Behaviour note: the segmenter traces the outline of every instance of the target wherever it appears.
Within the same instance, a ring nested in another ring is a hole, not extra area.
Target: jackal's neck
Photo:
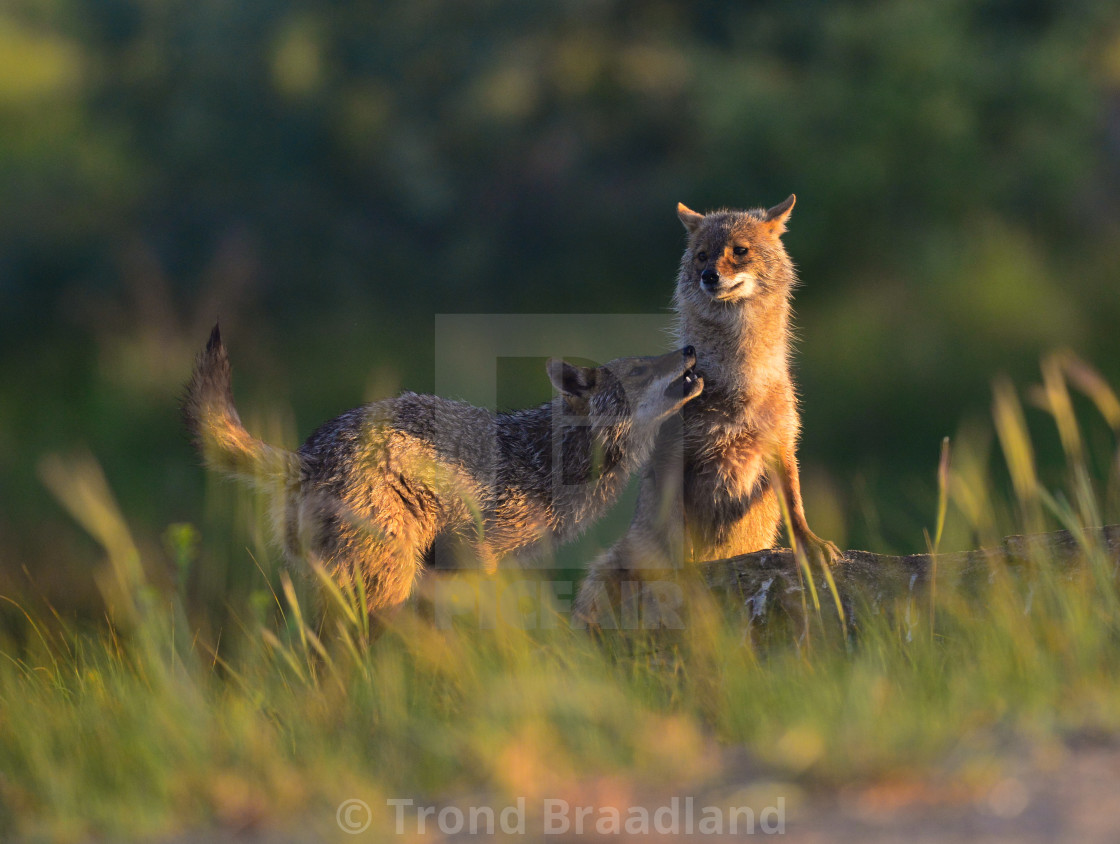
[[[586,495],[595,495],[597,486],[611,486],[620,475],[624,480],[640,458],[635,455],[635,428],[624,402],[574,413],[560,399],[554,406],[553,430],[554,470],[561,472],[565,484],[581,486]]]
[[[554,539],[562,542],[577,535],[616,501],[642,455],[636,455],[632,422],[622,406],[611,413],[599,412],[587,406],[574,408],[559,397],[536,408],[497,416],[497,426],[500,458],[494,481],[494,494],[499,510],[506,507],[515,519],[525,519],[532,513],[531,521],[546,524]],[[502,552],[511,552],[532,538],[528,533],[508,538]]]
[[[553,509],[574,509],[583,514],[583,499],[591,501],[618,494],[642,455],[636,455],[632,422],[620,406],[613,413],[573,407],[559,397],[536,408],[498,416],[498,425],[500,448],[507,475],[502,483],[534,489],[538,495],[554,500]]]
[[[678,334],[681,343],[694,345],[697,356],[697,369],[705,380],[705,394],[719,393],[736,400],[750,401],[753,397],[764,395],[776,384],[787,381],[789,376],[790,332],[791,307],[788,293],[776,291],[741,304],[714,308],[700,308],[688,303],[679,312]]]
[[[641,445],[629,420],[607,422],[591,417],[587,425],[569,428],[560,432],[561,452],[560,460],[555,464],[552,506],[552,531],[558,540],[565,541],[579,534],[615,503],[625,487],[629,477],[649,449],[640,454]]]

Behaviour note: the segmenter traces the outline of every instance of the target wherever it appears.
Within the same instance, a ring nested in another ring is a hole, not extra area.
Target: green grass
[[[180,569],[155,586],[96,463],[83,459],[45,462],[42,476],[61,502],[106,551],[101,587],[110,613],[104,625],[80,629],[41,610],[23,610],[23,638],[0,649],[0,834],[36,840],[132,839],[165,836],[186,830],[301,825],[336,837],[335,809],[344,799],[361,798],[387,823],[389,797],[436,801],[482,794],[497,807],[517,799],[568,795],[601,778],[633,789],[734,787],[733,760],[742,748],[778,781],[829,784],[893,777],[917,777],[934,767],[965,783],[990,782],[1003,754],[1016,747],[1059,742],[1074,732],[1120,732],[1120,604],[1113,564],[1087,543],[1084,564],[1070,571],[1035,559],[1017,575],[997,566],[984,584],[938,581],[934,591],[897,606],[859,613],[858,634],[845,636],[830,619],[826,586],[802,636],[791,624],[764,637],[745,636],[739,618],[717,602],[695,596],[686,629],[678,635],[589,636],[546,608],[532,629],[482,625],[472,612],[458,613],[448,626],[423,607],[405,610],[373,641],[352,595],[326,587],[331,627],[312,628],[306,585],[260,576],[260,591],[212,635],[193,623],[180,586],[207,540],[188,526],[174,526],[166,536]],[[991,542],[1004,534],[1097,525],[1115,515],[1117,399],[1086,367],[1065,356],[1044,362],[1044,384],[1030,395],[1056,423],[1067,459],[1060,478],[1042,481],[1017,393],[1004,382],[995,388],[995,438],[1005,459],[994,462],[980,444],[961,441],[940,468],[941,505],[930,517],[933,548]],[[1084,410],[1113,431],[1104,457],[1091,458],[1067,388],[1072,384],[1088,397]],[[457,589],[512,588],[537,572],[460,576]]]

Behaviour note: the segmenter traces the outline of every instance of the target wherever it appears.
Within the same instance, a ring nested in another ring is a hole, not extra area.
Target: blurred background
[[[1110,0],[776,1],[557,0],[553,2],[414,0],[6,0],[0,8],[0,594],[45,596],[62,614],[97,616],[99,551],[53,500],[40,479],[44,455],[91,453],[101,464],[151,568],[172,570],[185,522],[202,531],[191,588],[200,602],[223,601],[256,578],[245,495],[206,478],[179,425],[177,401],[194,356],[218,315],[236,367],[238,402],[253,429],[294,446],[321,421],[363,401],[432,387],[436,313],[666,313],[685,236],[674,207],[767,206],[798,194],[787,242],[804,282],[796,298],[807,505],[813,528],[847,546],[919,552],[935,513],[937,456],[942,436],[986,429],[993,377],[1006,373],[1021,387],[1037,379],[1039,355],[1066,346],[1120,383],[1120,240],[1120,6]],[[499,365],[499,403],[512,408],[548,398],[541,360],[508,360]],[[628,502],[566,560],[574,566],[619,535],[630,517]],[[1041,414],[1029,422],[1056,442]]]

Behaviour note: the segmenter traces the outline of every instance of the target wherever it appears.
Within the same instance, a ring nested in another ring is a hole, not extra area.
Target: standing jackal
[[[534,545],[571,540],[615,503],[629,476],[647,457],[662,421],[702,392],[704,382],[691,371],[697,360],[691,347],[657,357],[622,358],[598,367],[575,366],[559,359],[548,360],[547,373],[559,396],[537,408],[501,414],[434,396],[411,393],[359,407],[324,424],[294,453],[264,443],[246,431],[232,402],[230,365],[216,325],[204,351],[198,357],[182,411],[208,466],[250,482],[270,493],[276,534],[289,559],[313,558],[341,581],[364,587],[370,613],[404,602],[437,545],[465,546],[491,570],[499,557]]]
[[[793,264],[781,240],[796,198],[792,196],[770,210],[720,210],[704,215],[678,204],[678,217],[689,235],[674,294],[678,340],[696,347],[706,385],[703,397],[683,409],[683,430],[664,428],[655,456],[643,474],[636,513],[627,534],[592,565],[575,603],[575,614],[595,621],[618,604],[620,582],[639,577],[642,568],[673,568],[683,559],[697,561],[728,557],[771,547],[779,536],[785,512],[797,547],[826,565],[841,555],[835,545],[810,531],[802,503],[796,449],[800,425],[797,399],[790,369],[791,299],[796,280]]]

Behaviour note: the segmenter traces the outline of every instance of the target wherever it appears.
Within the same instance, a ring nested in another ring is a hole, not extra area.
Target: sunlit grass
[[[745,751],[779,781],[831,783],[907,775],[940,765],[970,788],[990,787],[1004,754],[1021,742],[1058,742],[1074,731],[1120,731],[1120,607],[1113,561],[1086,530],[1116,514],[1115,453],[1102,471],[1090,461],[1070,390],[1083,393],[1116,434],[1119,404],[1111,390],[1082,363],[1062,354],[1043,362],[1043,383],[1029,397],[1052,416],[1066,455],[1066,476],[1051,484],[1036,467],[1026,413],[1012,384],[997,381],[993,417],[1003,465],[994,473],[982,446],[957,442],[931,470],[941,494],[925,540],[935,553],[949,531],[989,544],[1004,535],[1066,527],[1083,543],[1081,564],[1060,566],[1037,553],[1017,568],[996,561],[982,578],[960,578],[939,567],[931,590],[884,607],[856,597],[850,630],[836,623],[835,588],[809,569],[822,588],[796,621],[773,614],[770,635],[747,635],[741,615],[685,578],[689,607],[685,631],[589,634],[569,626],[561,603],[552,606],[532,572],[454,575],[445,591],[371,629],[358,587],[337,585],[321,570],[302,580],[261,574],[258,598],[230,611],[231,621],[213,637],[198,633],[182,596],[183,571],[197,560],[197,531],[173,525],[165,537],[181,572],[154,584],[98,466],[90,457],[47,460],[41,474],[59,500],[106,552],[100,582],[111,614],[100,628],[78,629],[41,608],[21,607],[25,635],[0,649],[0,832],[44,839],[143,838],[217,826],[233,829],[296,825],[331,837],[338,803],[361,798],[387,823],[386,798],[413,797],[434,802],[481,794],[493,802],[570,796],[600,780],[631,795],[647,788],[697,789],[732,778],[735,754]]]

